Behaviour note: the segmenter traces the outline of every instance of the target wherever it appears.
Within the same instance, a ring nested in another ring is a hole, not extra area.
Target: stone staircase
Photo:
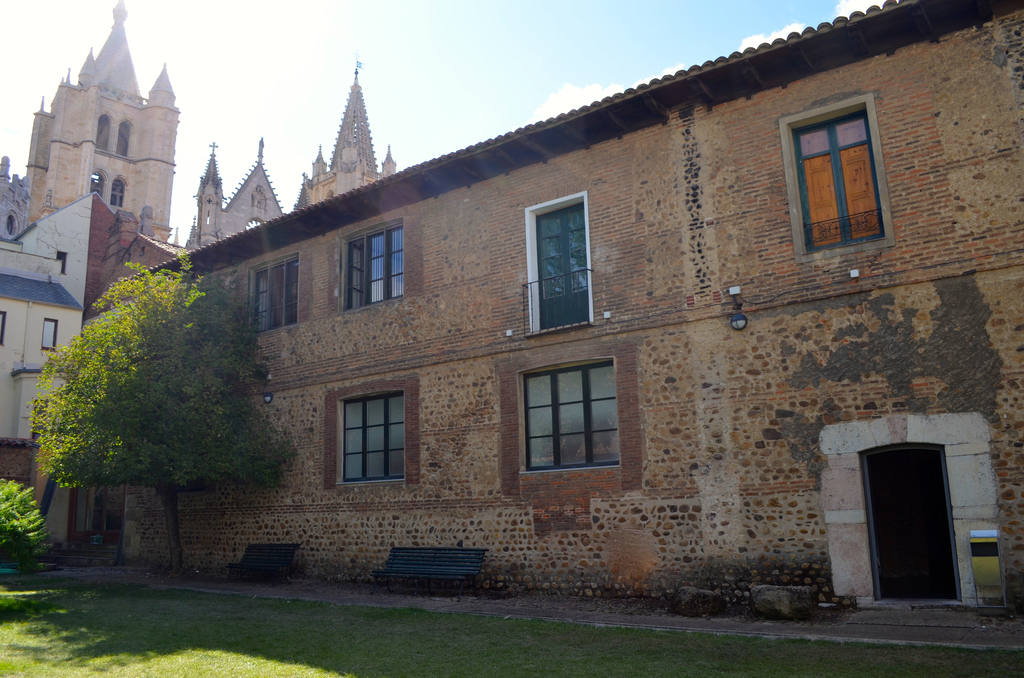
[[[47,554],[39,560],[44,563],[50,563],[57,567],[93,567],[114,566],[117,553],[117,544],[96,544],[67,542],[69,543],[54,543]]]

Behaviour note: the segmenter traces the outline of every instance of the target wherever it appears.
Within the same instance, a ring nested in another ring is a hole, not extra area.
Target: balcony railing
[[[871,210],[833,219],[814,222],[804,224],[805,235],[806,241],[811,248],[824,248],[883,236],[881,210]]]
[[[590,307],[591,269],[580,269],[564,274],[544,278],[523,285],[523,309],[525,333],[531,333],[588,322],[590,321]]]

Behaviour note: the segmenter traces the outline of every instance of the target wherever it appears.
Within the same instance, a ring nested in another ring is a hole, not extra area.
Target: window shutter
[[[847,212],[850,217],[851,239],[856,239],[878,235],[881,231],[881,225],[878,216],[869,149],[866,143],[841,150],[840,155],[846,199]]]
[[[808,214],[811,225],[812,247],[819,247],[838,243],[842,240],[838,219],[838,207],[836,198],[831,157],[826,154],[803,160],[805,178],[807,187]]]

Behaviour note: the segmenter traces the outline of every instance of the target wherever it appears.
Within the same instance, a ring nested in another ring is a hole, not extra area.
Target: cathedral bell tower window
[[[98,171],[92,174],[90,178],[90,191],[96,193],[102,198],[104,189],[104,176]]]
[[[110,205],[116,207],[122,207],[124,203],[125,185],[121,179],[116,179],[112,182],[110,196]]]
[[[122,156],[128,156],[129,144],[131,132],[131,124],[126,121],[120,123],[118,129],[118,133],[116,153]]]
[[[98,120],[96,138],[96,147],[103,150],[109,150],[110,138],[110,118],[106,115],[101,115]]]

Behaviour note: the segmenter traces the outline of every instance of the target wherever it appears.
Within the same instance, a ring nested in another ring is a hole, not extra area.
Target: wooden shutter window
[[[815,248],[841,242],[842,238],[838,220],[839,215],[833,176],[833,170],[830,156],[826,154],[803,160],[806,181],[808,206],[812,243]]]
[[[847,213],[850,218],[850,236],[853,240],[880,235],[881,225],[878,215],[869,148],[866,143],[841,150],[840,155],[846,198]]]

